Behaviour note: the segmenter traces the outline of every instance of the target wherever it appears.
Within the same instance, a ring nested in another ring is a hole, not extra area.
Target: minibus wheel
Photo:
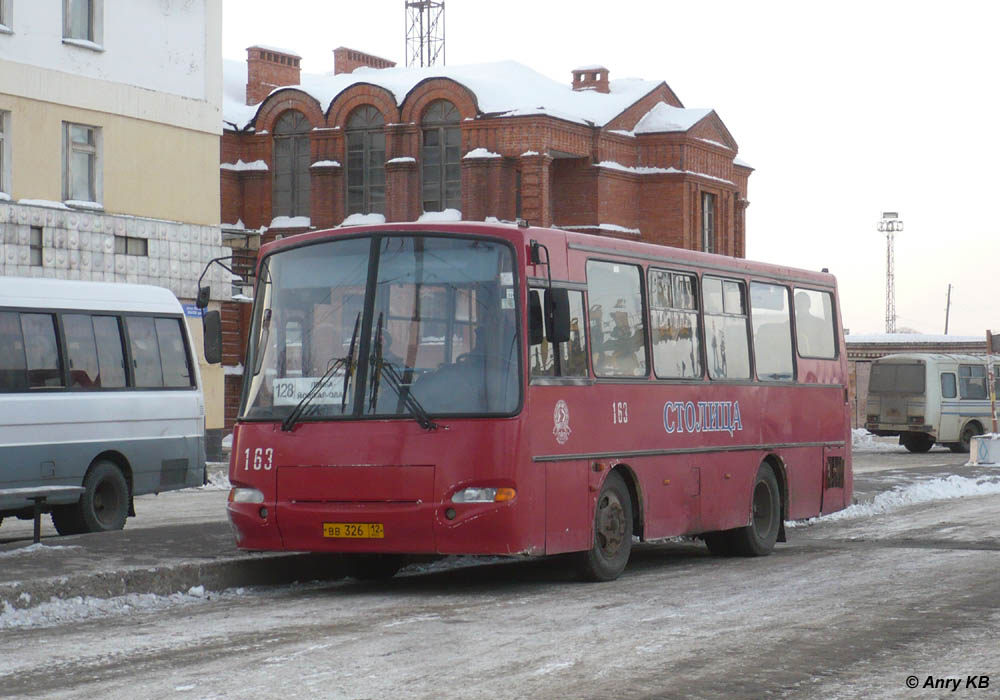
[[[94,464],[88,472],[82,484],[85,490],[76,504],[56,507],[52,512],[52,521],[58,533],[64,535],[114,530],[119,530],[123,528],[128,515],[129,503],[129,491],[127,483],[120,469],[112,461],[100,460]]]
[[[595,509],[594,522],[594,537],[591,549],[577,554],[577,567],[582,579],[590,581],[609,581],[619,577],[627,565],[632,545],[633,525],[632,503],[628,488],[620,474],[612,471],[605,480],[598,497]]]

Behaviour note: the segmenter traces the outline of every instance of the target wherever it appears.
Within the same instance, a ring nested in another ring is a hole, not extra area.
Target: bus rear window
[[[915,363],[875,363],[872,368],[869,386],[869,393],[891,393],[922,394],[925,390],[925,369],[923,364]]]

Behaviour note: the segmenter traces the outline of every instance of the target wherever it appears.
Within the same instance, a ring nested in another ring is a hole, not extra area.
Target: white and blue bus
[[[986,358],[982,356],[949,354],[904,353],[884,356],[873,362],[869,383],[865,427],[872,433],[882,436],[898,436],[900,444],[911,452],[926,452],[936,444],[947,446],[954,452],[968,452],[972,437],[987,432],[992,424],[992,419]]]
[[[145,285],[0,277],[0,517],[32,517],[34,503],[27,498],[33,488],[82,486],[80,496],[55,489],[45,505],[59,534],[122,529],[128,516],[134,515],[133,496],[200,485],[205,481],[204,404],[198,368],[182,306],[168,289]]]

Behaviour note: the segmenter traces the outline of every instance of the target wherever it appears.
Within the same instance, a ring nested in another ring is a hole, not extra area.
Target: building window
[[[291,110],[284,113],[277,121],[274,127],[274,149],[273,216],[310,216],[310,138],[311,125],[303,114],[297,111]]]
[[[12,33],[12,0],[0,0],[0,33]]]
[[[115,253],[127,255],[144,256],[148,256],[148,243],[146,239],[119,235],[115,235]]]
[[[347,214],[384,213],[385,207],[385,144],[384,117],[374,106],[366,105],[353,110],[347,122]]]
[[[716,198],[714,194],[706,193],[702,193],[702,244],[701,248],[704,252],[715,253],[715,244],[716,228],[715,226]]]
[[[100,202],[100,128],[96,127],[64,122],[63,196],[65,200],[73,201]]]
[[[8,137],[10,113],[5,111],[0,111],[0,193],[10,194],[10,146]]]
[[[100,44],[102,39],[102,24],[101,20],[103,0],[63,0],[63,38],[67,39]]]
[[[456,107],[450,102],[445,100],[437,100],[430,105],[424,115],[422,122],[423,143],[421,152],[422,160],[422,204],[424,212],[439,211],[450,208],[461,209],[461,179],[460,156],[461,145],[460,114]]]
[[[31,226],[29,234],[29,264],[32,266],[43,266],[43,228],[40,226]]]

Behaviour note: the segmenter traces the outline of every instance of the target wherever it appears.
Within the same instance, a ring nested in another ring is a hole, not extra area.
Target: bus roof
[[[0,307],[127,311],[136,311],[177,314],[183,311],[177,299],[171,291],[163,287],[135,284],[10,277],[0,277]]]
[[[276,240],[261,247],[260,259],[279,249],[318,241],[329,237],[397,233],[439,233],[455,235],[492,235],[527,244],[533,239],[552,247],[558,241],[562,247],[600,254],[629,257],[639,260],[687,265],[743,274],[752,274],[835,288],[836,280],[833,274],[767,263],[751,261],[746,259],[606,236],[558,229],[523,226],[513,222],[439,222],[392,223],[341,227],[299,234]],[[554,249],[552,262],[558,266],[560,260]]]

